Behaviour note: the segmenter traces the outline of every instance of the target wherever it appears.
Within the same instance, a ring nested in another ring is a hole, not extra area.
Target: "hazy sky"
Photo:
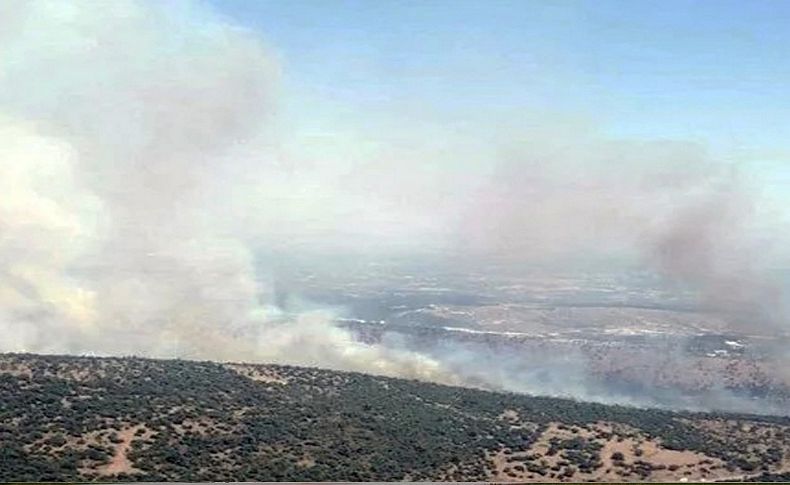
[[[702,143],[719,160],[748,162],[747,175],[759,178],[762,194],[788,202],[783,194],[790,194],[790,111],[790,30],[790,4],[782,1],[679,1],[657,2],[600,1],[588,2],[564,1],[276,1],[212,0],[218,12],[258,32],[283,63],[284,110],[304,139],[324,141],[344,136],[369,141],[392,134],[392,126],[429,137],[448,137],[469,130],[496,130],[541,113],[584,120],[608,136],[654,139],[678,139]]]
[[[489,256],[546,264],[618,260],[635,262],[697,291],[705,303],[750,324],[786,328],[790,288],[772,279],[776,267],[789,267],[788,101],[787,3],[559,2],[216,1],[156,0],[0,1],[0,332],[5,350],[108,353],[276,360],[297,355],[305,363],[406,375],[445,374],[439,363],[397,347],[360,345],[324,315],[305,314],[285,323],[272,303],[268,271],[255,266],[255,256],[271,246],[322,253],[388,251],[410,254],[430,248],[484,263]]]

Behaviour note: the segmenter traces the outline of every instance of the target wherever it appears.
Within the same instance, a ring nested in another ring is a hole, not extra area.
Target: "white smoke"
[[[481,130],[450,137],[445,131],[418,142],[408,132],[400,143],[381,141],[381,148],[358,156],[359,147],[334,147],[346,164],[321,166],[321,161],[276,156],[278,64],[254,34],[221,21],[199,5],[188,1],[153,2],[85,0],[73,3],[57,1],[0,2],[0,351],[64,352],[278,362],[311,365],[526,391],[567,388],[576,395],[599,399],[598,390],[584,390],[586,375],[578,358],[558,363],[562,372],[541,377],[530,359],[495,362],[481,353],[448,344],[432,355],[405,350],[397,341],[367,346],[333,324],[329,311],[283,315],[253,269],[250,239],[288,245],[300,235],[324,245],[358,235],[363,245],[370,233],[414,241],[449,245],[467,258],[491,254],[519,260],[563,260],[575,255],[610,254],[638,257],[678,281],[696,286],[709,302],[753,326],[786,321],[756,256],[764,248],[751,237],[752,194],[725,166],[713,162],[699,145],[674,141],[642,142],[610,139],[578,123],[536,123],[536,132],[493,136]],[[316,152],[333,151],[321,143]]]
[[[250,249],[225,220],[241,216],[221,211],[245,183],[244,169],[232,169],[233,154],[272,130],[278,66],[256,37],[213,18],[211,13],[190,2],[140,2],[125,0],[76,2],[44,1],[3,3],[0,12],[0,238],[0,351],[83,352],[233,360],[273,361],[331,367],[454,382],[435,360],[405,350],[358,343],[345,331],[332,325],[330,316],[316,312],[286,319],[268,304],[266,289],[255,280]],[[255,163],[276,165],[259,157]]]

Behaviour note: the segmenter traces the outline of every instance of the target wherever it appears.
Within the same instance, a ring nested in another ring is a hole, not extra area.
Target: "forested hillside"
[[[97,358],[0,354],[0,481],[143,480],[215,481],[324,480],[513,480],[556,481],[607,480],[743,479],[766,473],[778,474],[790,471],[790,418],[678,413],[473,390],[412,381],[295,367],[121,358]]]

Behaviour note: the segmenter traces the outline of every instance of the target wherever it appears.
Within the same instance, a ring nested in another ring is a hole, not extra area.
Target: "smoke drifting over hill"
[[[222,179],[233,159],[227,153],[267,129],[277,68],[259,41],[244,32],[212,20],[209,14],[189,3],[158,4],[130,2],[15,2],[3,5],[0,29],[4,33],[0,84],[2,113],[0,178],[4,194],[0,208],[2,273],[0,287],[3,351],[89,352],[242,360],[276,360],[444,380],[438,363],[407,351],[358,344],[321,314],[309,314],[276,323],[277,311],[267,306],[265,290],[256,283],[249,248],[221,222],[226,215],[210,210],[210,197],[234,198],[234,180]]]
[[[760,213],[759,189],[733,165],[717,162],[698,144],[674,141],[639,142],[607,139],[584,127],[570,133],[548,127],[531,135],[499,165],[493,176],[479,193],[464,229],[472,250],[491,253],[510,259],[557,262],[569,257],[577,260],[600,254],[634,258],[672,282],[697,291],[705,305],[729,317],[734,330],[775,331],[781,328],[785,320],[781,283],[770,274],[772,251],[777,243],[768,239],[765,214]]]
[[[784,324],[781,291],[764,277],[760,238],[753,238],[751,189],[733,172],[713,162],[697,144],[609,140],[591,128],[552,122],[503,142],[502,137],[477,133],[479,144],[503,147],[495,153],[427,147],[388,152],[381,162],[355,167],[332,160],[311,161],[303,171],[295,159],[277,156],[279,63],[255,35],[218,19],[202,7],[188,2],[77,2],[3,2],[0,11],[0,351],[124,354],[230,360],[275,361],[521,390],[534,388],[513,383],[519,366],[502,365],[494,372],[479,372],[486,359],[460,348],[444,348],[430,355],[409,350],[397,343],[363,344],[333,323],[329,311],[283,314],[254,270],[252,240],[288,246],[295,234],[312,246],[331,248],[340,241],[359,249],[400,237],[416,247],[427,245],[471,257],[495,255],[520,261],[560,260],[579,253],[637,257],[674,279],[698,289],[709,304],[732,316],[733,326],[751,325],[775,328]],[[583,386],[575,360],[566,366],[574,386]],[[476,168],[456,167],[453,160],[480,157]],[[447,164],[425,168],[429,156]]]

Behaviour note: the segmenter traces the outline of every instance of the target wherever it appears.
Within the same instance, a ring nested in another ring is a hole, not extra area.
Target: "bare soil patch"
[[[279,374],[273,369],[241,364],[226,364],[225,367],[234,371],[254,381],[259,382],[271,383],[284,385],[288,385],[288,379],[285,377]]]

